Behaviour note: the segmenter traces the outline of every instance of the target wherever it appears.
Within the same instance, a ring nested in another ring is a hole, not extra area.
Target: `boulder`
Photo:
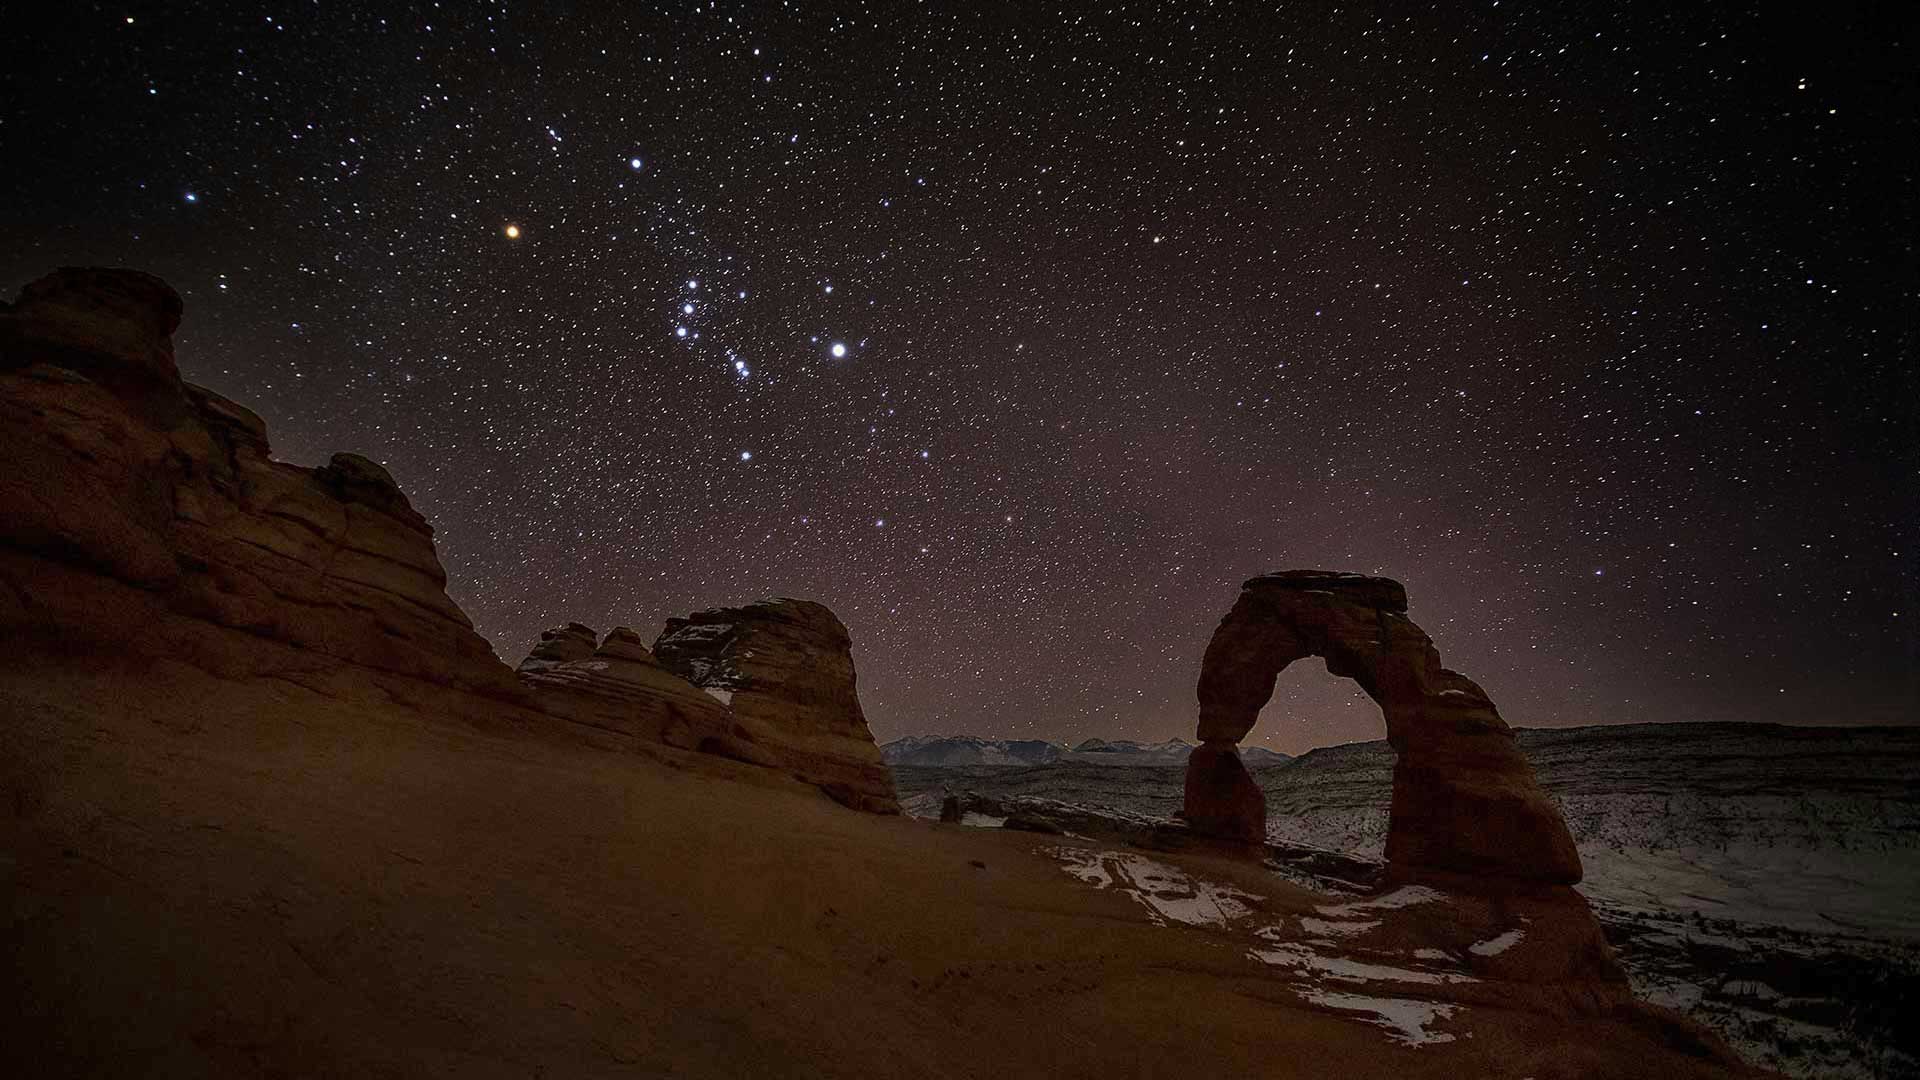
[[[1353,678],[1381,707],[1396,760],[1386,853],[1389,873],[1402,877],[1443,874],[1526,883],[1572,885],[1581,879],[1581,862],[1563,819],[1539,785],[1508,727],[1485,692],[1465,676],[1443,667],[1430,638],[1407,617],[1406,592],[1397,581],[1360,575],[1296,569],[1249,580],[1208,644],[1197,689],[1199,708],[1198,736],[1210,747],[1229,747],[1244,738],[1271,696],[1276,675],[1293,660],[1322,656],[1329,672]],[[1187,772],[1187,818],[1197,827],[1238,838],[1248,816],[1237,775],[1196,752]]]
[[[859,705],[849,632],[828,608],[811,600],[777,599],[731,608],[717,608],[670,620],[654,643],[653,656],[669,670],[730,705],[735,735],[749,742],[761,758],[822,789],[842,804],[878,813],[900,812],[892,781]]]

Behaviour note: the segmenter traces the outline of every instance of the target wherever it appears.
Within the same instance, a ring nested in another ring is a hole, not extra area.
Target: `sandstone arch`
[[[1210,639],[1198,684],[1200,746],[1188,761],[1184,814],[1196,831],[1248,841],[1264,838],[1265,799],[1233,751],[1271,697],[1277,674],[1291,662],[1313,656],[1325,657],[1328,672],[1352,678],[1380,705],[1396,760],[1386,855],[1390,870],[1404,878],[1435,872],[1573,885],[1583,874],[1578,854],[1558,810],[1544,793],[1494,705],[1471,679],[1443,667],[1430,638],[1408,618],[1404,586],[1389,579],[1323,571],[1292,570],[1251,579]]]

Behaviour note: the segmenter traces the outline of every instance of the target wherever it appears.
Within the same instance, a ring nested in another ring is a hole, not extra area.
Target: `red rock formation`
[[[1265,843],[1266,806],[1264,796],[1230,742],[1206,742],[1193,750],[1188,759],[1183,816],[1192,828],[1205,834],[1250,844]]]
[[[183,313],[179,296],[156,277],[127,270],[66,269],[31,284],[12,307],[0,306],[0,503],[0,637],[34,639],[67,653],[94,648],[119,656],[182,662],[225,678],[294,678],[373,698],[481,693],[518,717],[554,717],[618,736],[713,752],[788,772],[859,808],[895,812],[891,782],[859,711],[845,629],[818,604],[787,602],[748,618],[744,709],[735,710],[659,665],[636,633],[621,627],[596,645],[592,630],[575,625],[549,632],[514,677],[447,594],[430,527],[381,465],[343,452],[318,470],[272,461],[264,423],[251,411],[178,377],[171,336]]]
[[[590,658],[596,650],[599,637],[594,630],[579,623],[570,623],[564,626],[551,628],[543,632],[540,640],[516,670],[524,676],[549,670],[561,664]]]
[[[264,661],[244,644],[207,634],[194,621],[295,647],[306,653],[483,692],[513,693],[513,681],[449,597],[428,526],[378,464],[344,453],[316,471],[270,460],[264,425],[252,412],[177,377],[169,335],[180,316],[180,299],[158,279],[129,271],[63,270],[34,283],[0,319],[0,456],[11,464],[0,477],[0,575],[8,585],[0,627],[182,657],[228,674],[253,672]]]
[[[652,649],[659,662],[691,682],[727,700],[735,723],[734,735],[748,744],[719,750],[730,754],[755,753],[761,761],[777,765],[820,785],[828,794],[851,807],[883,813],[900,812],[893,785],[859,706],[849,632],[827,608],[811,601],[780,599],[734,608],[713,609],[670,621]]]
[[[712,740],[723,738],[733,727],[727,706],[659,665],[636,632],[626,627],[615,627],[596,648],[591,629],[573,624],[544,633],[541,642],[518,670],[523,682],[532,690],[542,710],[583,723],[687,749],[716,750],[728,744]]]
[[[1318,571],[1289,571],[1251,579],[1209,642],[1197,690],[1200,707],[1198,734],[1209,754],[1196,753],[1187,775],[1187,813],[1197,828],[1235,837],[1246,829],[1247,812],[1222,817],[1222,806],[1237,806],[1242,797],[1230,769],[1217,768],[1218,754],[1245,737],[1272,694],[1276,674],[1290,663],[1311,656],[1324,656],[1328,672],[1354,678],[1383,709],[1389,742],[1397,753],[1386,855],[1390,870],[1404,876],[1454,874],[1545,884],[1574,884],[1582,877],[1578,853],[1559,813],[1540,787],[1495,706],[1471,679],[1443,667],[1430,638],[1408,618],[1404,587],[1388,579]]]

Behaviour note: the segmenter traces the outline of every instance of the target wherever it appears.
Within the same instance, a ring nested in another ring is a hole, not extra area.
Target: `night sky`
[[[258,410],[282,460],[316,465],[343,448],[383,461],[436,528],[453,595],[509,663],[559,621],[656,630],[669,615],[779,593],[823,600],[848,624],[875,735],[1191,738],[1199,655],[1244,577],[1293,566],[1385,573],[1409,585],[1413,616],[1518,726],[1742,719],[1805,723],[1915,722],[1920,552],[1914,29],[1904,5],[1760,15],[1725,5],[1505,3],[1419,8],[913,4],[449,5],[64,5],[11,23],[0,97],[0,281],[6,294],[59,264],[125,264],[162,274],[187,300],[177,351],[184,374]],[[1378,712],[1314,661],[1289,672],[1251,741],[1288,751],[1381,735]]]

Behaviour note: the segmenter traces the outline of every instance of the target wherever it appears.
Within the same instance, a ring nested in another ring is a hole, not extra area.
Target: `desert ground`
[[[1244,917],[1183,924],[1122,887],[1094,888],[1083,869],[1104,854],[1064,838],[857,813],[764,770],[680,751],[620,752],[538,724],[392,702],[355,701],[292,681],[221,682],[175,662],[74,666],[52,655],[9,668],[0,695],[6,807],[0,881],[6,904],[7,1055],[23,1075],[902,1076],[1635,1076],[1733,1076],[1745,1073],[1656,1009],[1570,999],[1556,988],[1483,981],[1386,992],[1450,1011],[1411,1041],[1351,999],[1293,969],[1249,959],[1250,948],[1285,946],[1318,908],[1354,899],[1312,893],[1229,856],[1152,853],[1202,886],[1161,890],[1164,908],[1236,896]],[[1390,925],[1402,945],[1447,937],[1452,913]]]

